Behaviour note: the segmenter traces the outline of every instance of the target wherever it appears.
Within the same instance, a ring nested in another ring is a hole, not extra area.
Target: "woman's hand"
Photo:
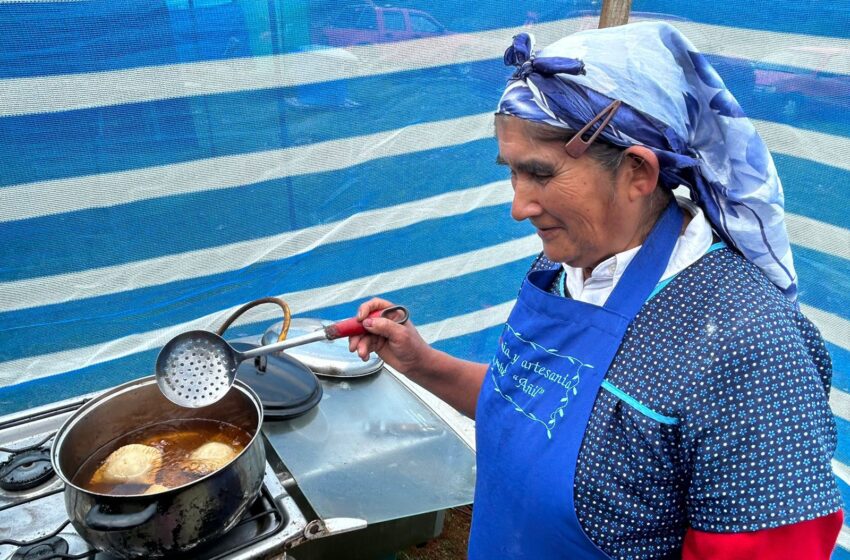
[[[474,418],[478,394],[488,365],[458,359],[431,347],[423,339],[410,320],[402,324],[387,318],[367,318],[370,313],[393,306],[389,301],[374,298],[361,305],[356,316],[362,323],[368,334],[349,337],[349,349],[359,355],[361,359],[367,360],[370,352],[376,352],[388,365],[439,397],[462,413]]]
[[[422,338],[410,320],[401,325],[390,319],[381,317],[367,318],[370,313],[393,306],[394,304],[379,298],[374,298],[360,305],[356,318],[361,321],[368,334],[351,336],[349,340],[349,350],[357,353],[362,360],[366,361],[371,352],[375,352],[391,367],[402,373],[407,374],[423,364],[429,352],[434,351]]]

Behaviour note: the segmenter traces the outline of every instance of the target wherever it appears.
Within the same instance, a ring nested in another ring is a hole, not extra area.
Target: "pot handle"
[[[86,513],[85,524],[92,529],[100,531],[109,531],[129,529],[136,527],[145,523],[153,517],[157,510],[157,503],[153,502],[144,509],[138,512],[132,513],[111,513],[103,511],[102,504],[96,504]]]

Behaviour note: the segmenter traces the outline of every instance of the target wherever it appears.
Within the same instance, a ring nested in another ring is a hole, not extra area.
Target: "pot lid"
[[[369,359],[364,362],[355,354],[348,351],[348,337],[334,340],[326,340],[303,345],[288,349],[275,355],[288,355],[307,365],[316,375],[332,377],[356,377],[368,375],[379,371],[383,365],[383,361],[374,353],[370,354]],[[292,318],[287,338],[291,338],[320,330],[334,322],[312,318]],[[277,341],[284,322],[280,321],[270,326],[262,337],[262,345],[272,344]]]
[[[251,387],[258,395],[263,406],[265,419],[282,419],[293,418],[306,412],[318,404],[321,399],[323,392],[321,385],[313,373],[307,366],[290,356],[284,355],[269,355],[246,360],[240,364],[237,370],[237,378]],[[241,352],[256,348],[257,344],[241,341],[230,341],[233,348]]]

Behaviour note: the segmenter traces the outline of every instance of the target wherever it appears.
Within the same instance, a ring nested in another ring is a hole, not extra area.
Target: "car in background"
[[[426,12],[413,9],[393,7],[381,7],[367,2],[338,12],[320,31],[319,43],[335,47],[342,47],[408,40],[445,35],[449,33],[443,25]]]
[[[783,116],[792,117],[803,114],[822,113],[838,110],[847,111],[850,107],[850,49],[830,46],[801,45],[778,51],[755,63],[753,68],[755,93],[763,98],[764,102],[776,107]]]

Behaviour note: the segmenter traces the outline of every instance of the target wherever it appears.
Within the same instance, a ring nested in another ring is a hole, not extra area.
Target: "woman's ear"
[[[630,198],[635,199],[651,195],[655,189],[658,183],[660,169],[658,159],[653,151],[643,146],[631,146],[625,150],[625,155],[624,164],[626,166]]]

